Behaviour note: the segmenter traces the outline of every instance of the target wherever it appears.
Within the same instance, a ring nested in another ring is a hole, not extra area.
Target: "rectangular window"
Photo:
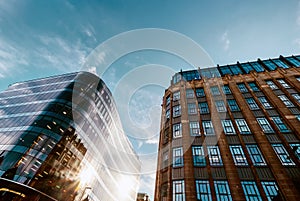
[[[200,136],[200,133],[199,122],[190,122],[190,135],[193,136]]]
[[[210,88],[212,95],[220,95],[220,92],[218,86],[214,86],[210,87]]]
[[[225,85],[222,87],[223,93],[227,95],[227,94],[231,94],[231,91],[228,85]]]
[[[208,153],[210,165],[213,166],[221,166],[223,165],[222,160],[218,146],[207,146]]]
[[[266,70],[257,62],[252,62],[250,63],[252,67],[257,71],[255,72],[262,72]]]
[[[254,166],[265,166],[266,164],[266,163],[258,147],[259,146],[252,144],[254,145],[246,145],[246,147],[250,156],[251,159]]]
[[[272,144],[272,146],[276,154],[280,160],[283,165],[288,165],[286,166],[295,165],[295,164],[291,159],[288,153],[282,144]]]
[[[268,201],[272,201],[274,197],[275,198],[278,194],[278,188],[275,182],[274,181],[270,181],[268,182],[261,182],[262,185],[265,193],[267,197]]]
[[[269,80],[267,81],[266,82],[272,90],[277,89],[278,89],[277,85],[275,85],[275,83],[273,81]]]
[[[244,166],[248,165],[247,161],[242,148],[241,145],[235,145],[233,146],[229,146],[230,148],[231,154],[234,160],[235,165]]]
[[[197,87],[196,92],[197,97],[205,97],[204,89],[202,88],[198,88]]]
[[[173,95],[173,101],[181,100],[180,99],[180,91],[176,91],[178,92],[174,92]]]
[[[300,144],[299,143],[297,144],[290,144],[291,147],[293,151],[299,160],[300,160]]]
[[[166,99],[166,105],[169,105],[170,103],[170,97],[169,95]]]
[[[177,106],[173,106],[173,117],[177,117],[181,115],[181,106],[179,105],[175,105]]]
[[[235,119],[235,121],[238,127],[239,132],[242,134],[250,134],[251,132],[245,120],[246,119]]]
[[[178,148],[173,148],[173,167],[182,167],[184,163],[183,162],[183,148],[181,147],[176,147]]]
[[[253,82],[249,82],[248,84],[252,90],[253,91],[260,91],[257,85],[255,85],[257,84]]]
[[[274,133],[274,131],[270,125],[266,118],[262,117],[258,118],[257,117],[257,121],[262,129],[264,133]]]
[[[262,199],[257,187],[254,181],[243,181],[241,182],[246,199],[246,201],[262,201]]]
[[[199,105],[200,114],[208,114],[209,112],[209,108],[207,102],[200,102]]]
[[[206,166],[205,156],[203,147],[201,146],[193,146],[192,149],[193,156],[193,160],[194,166]]]
[[[207,180],[196,180],[196,188],[197,196],[197,200],[206,201],[210,201],[212,200],[210,188],[209,181]]]
[[[185,201],[185,193],[184,180],[176,180],[178,181],[173,181],[173,201]]]
[[[215,102],[216,108],[218,112],[226,112],[227,111],[226,108],[225,104],[223,100],[218,100],[216,101]]]
[[[211,121],[202,121],[202,123],[204,131],[204,135],[214,135],[214,130],[213,125]]]
[[[227,66],[221,66],[223,67],[219,67],[220,71],[222,75],[226,75],[227,74],[232,75],[231,69]]]
[[[295,107],[293,103],[284,95],[280,95],[278,96],[281,101],[287,106],[285,107]]]
[[[227,181],[214,181],[214,185],[216,193],[217,201],[232,201],[232,199],[228,183]]]
[[[188,106],[188,114],[197,114],[196,104],[194,103],[189,103]]]
[[[279,116],[274,116],[276,117],[271,117],[272,120],[275,124],[279,130],[279,131],[283,133],[290,132],[290,131],[287,126],[286,126],[282,120]]]
[[[300,95],[298,94],[292,94],[292,95],[297,102],[300,103]]]
[[[170,109],[166,110],[166,119],[170,119],[170,110],[168,110]]]
[[[231,111],[240,111],[240,109],[236,101],[237,100],[232,99],[228,99],[227,102],[229,107]]]
[[[186,92],[186,98],[194,98],[194,93],[193,89],[187,89]]]
[[[181,123],[177,123],[179,124],[174,124],[173,127],[173,138],[183,137],[182,136],[182,127]]]
[[[241,65],[241,66],[246,73],[249,73],[252,69],[253,71],[253,67],[248,63],[244,63],[242,64]]]
[[[259,108],[254,99],[252,98],[247,98],[245,99],[248,104],[250,109],[253,110],[258,110]]]
[[[227,135],[232,135],[236,133],[232,123],[231,120],[223,120],[221,121],[224,131],[224,133]]]
[[[235,65],[228,65],[231,70],[232,71],[234,75],[243,74],[242,70],[240,69],[238,65],[234,64]]]
[[[168,165],[169,161],[168,163],[169,159],[169,156],[168,151],[165,151],[162,156],[163,161],[162,165],[163,167],[164,168],[168,167],[169,163]]]
[[[282,61],[278,59],[272,59],[273,62],[277,64],[277,66],[284,68],[289,68],[289,66]]]
[[[263,97],[258,97],[258,98],[260,102],[263,106],[265,109],[269,109],[272,108],[271,104],[269,103],[265,96],[261,96]]]
[[[291,88],[290,85],[285,82],[285,80],[281,79],[276,80],[285,88]]]
[[[268,60],[263,60],[265,61],[262,61],[267,67],[270,71],[272,71],[276,69],[277,67],[272,61]]]
[[[248,92],[248,90],[245,85],[244,83],[239,83],[238,85],[237,83],[238,89],[239,87],[240,92],[245,93],[243,92]]]

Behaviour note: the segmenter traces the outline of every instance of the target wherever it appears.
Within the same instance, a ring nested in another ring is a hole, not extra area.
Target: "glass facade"
[[[89,200],[134,200],[138,183],[138,173],[140,169],[140,163],[137,156],[123,131],[112,95],[101,79],[91,73],[81,72],[12,84],[7,90],[0,93],[0,108],[1,112],[0,119],[0,138],[2,142],[0,146],[1,159],[0,166],[0,200],[58,200],[62,201],[81,200],[89,196]],[[124,181],[128,187],[124,189]],[[117,192],[125,192],[121,195]]]

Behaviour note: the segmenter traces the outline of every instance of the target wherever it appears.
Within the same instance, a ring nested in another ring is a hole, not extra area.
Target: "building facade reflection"
[[[8,89],[0,94],[0,189],[0,198],[6,200],[50,200],[75,201],[84,199],[88,197],[88,200],[134,200],[138,185],[140,162],[123,131],[112,95],[102,80],[90,73],[80,72],[19,83],[11,85]],[[121,178],[126,178],[127,182],[126,193],[119,184]],[[124,194],[119,196],[121,189]]]

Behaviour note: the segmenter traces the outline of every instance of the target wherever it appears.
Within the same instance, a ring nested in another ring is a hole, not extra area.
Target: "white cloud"
[[[158,144],[159,142],[159,135],[158,135],[154,137],[145,141],[146,144]]]
[[[223,47],[226,52],[228,50],[230,45],[230,41],[228,35],[228,31],[226,31],[222,34],[221,39],[222,44],[223,42]]]

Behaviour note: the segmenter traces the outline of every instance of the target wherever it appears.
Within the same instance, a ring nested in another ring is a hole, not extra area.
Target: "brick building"
[[[242,63],[181,72],[176,73],[172,78],[170,86],[166,91],[163,99],[160,138],[155,193],[154,201],[215,200],[295,200],[300,199],[300,110],[300,56],[293,56],[285,57],[281,56],[278,58]]]

